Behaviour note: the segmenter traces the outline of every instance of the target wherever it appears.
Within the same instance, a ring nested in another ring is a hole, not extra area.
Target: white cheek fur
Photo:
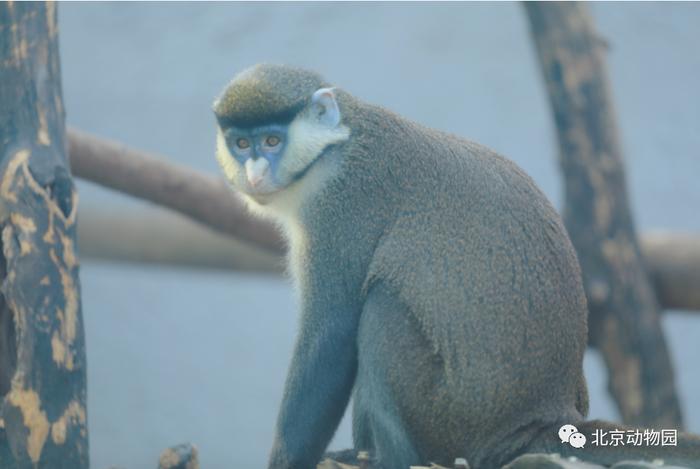
[[[279,172],[281,178],[289,177],[302,171],[315,160],[322,151],[329,145],[347,140],[349,136],[349,129],[343,126],[334,127],[332,128],[311,120],[306,116],[299,116],[291,123],[288,130],[288,145],[280,163]]]
[[[303,115],[298,117],[290,124],[288,132],[288,145],[283,156],[278,169],[278,176],[280,180],[290,180],[297,174],[304,170],[315,161],[327,146],[347,140],[349,136],[349,129],[343,126],[331,128],[310,120],[307,116]],[[339,164],[320,162],[311,168],[303,178],[291,185],[272,200],[267,206],[284,224],[291,220],[296,220],[300,209],[309,202],[310,198],[319,193],[323,187],[336,173]],[[295,241],[291,235],[295,229],[287,229],[291,241]]]
[[[240,165],[238,164],[230,153],[223,134],[219,128],[217,128],[216,158],[222,170],[227,181],[236,187],[240,171]]]

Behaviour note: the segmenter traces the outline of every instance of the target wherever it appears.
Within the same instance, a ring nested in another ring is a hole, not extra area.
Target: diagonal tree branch
[[[284,244],[276,229],[269,223],[250,216],[244,204],[226,185],[222,179],[169,162],[164,158],[131,149],[122,144],[101,139],[70,128],[68,132],[69,152],[73,172],[77,176],[178,211],[221,232],[227,233],[276,253],[284,252]]]
[[[609,370],[609,388],[626,423],[662,427],[678,427],[683,422],[674,384],[673,368],[659,320],[659,308],[640,249],[628,200],[623,162],[605,64],[603,42],[595,31],[586,3],[532,2],[524,4],[550,100],[559,143],[559,160],[564,175],[565,195],[564,220],[580,260],[590,312],[590,335],[592,342],[602,353]]]

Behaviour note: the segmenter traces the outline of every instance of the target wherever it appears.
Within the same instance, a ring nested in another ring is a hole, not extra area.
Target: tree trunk
[[[592,20],[584,3],[548,3],[532,2],[525,5],[552,109],[559,142],[559,156],[565,182],[564,220],[580,260],[590,312],[590,336],[592,344],[599,348],[609,369],[609,387],[626,424],[665,427],[681,426],[681,413],[675,390],[671,361],[660,325],[658,304],[642,258],[628,201],[622,155],[614,115],[604,58],[604,43],[594,30]]]
[[[0,468],[88,469],[88,442],[86,422],[86,365],[76,250],[76,226],[77,200],[65,152],[64,110],[62,102],[55,3],[0,2],[0,224],[2,251],[0,258],[1,291],[0,310]]]

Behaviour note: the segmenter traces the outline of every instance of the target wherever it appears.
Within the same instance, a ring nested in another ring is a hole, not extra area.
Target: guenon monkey
[[[456,457],[466,457],[472,468],[496,468],[525,452],[555,452],[603,463],[630,458],[656,458],[700,468],[700,439],[682,435],[676,448],[574,448],[557,438],[562,424],[574,424],[583,432],[613,424],[583,421],[589,406],[581,362],[587,342],[587,308],[577,258],[558,214],[532,180],[512,162],[476,143],[418,125],[382,108],[365,103],[323,80],[319,74],[285,66],[257,65],[236,76],[213,106],[218,123],[217,158],[227,180],[245,198],[252,211],[278,221],[290,244],[289,265],[301,302],[301,325],[285,387],[269,464],[270,469],[314,469],[335,431],[352,394],[354,447],[372,452],[377,468],[402,469],[431,461],[448,466]]]

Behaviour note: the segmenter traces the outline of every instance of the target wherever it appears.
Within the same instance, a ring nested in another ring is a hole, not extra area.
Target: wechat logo
[[[582,433],[578,432],[578,429],[572,425],[569,424],[561,426],[559,430],[558,435],[562,443],[566,443],[570,444],[573,448],[583,448],[586,442],[586,437]]]

